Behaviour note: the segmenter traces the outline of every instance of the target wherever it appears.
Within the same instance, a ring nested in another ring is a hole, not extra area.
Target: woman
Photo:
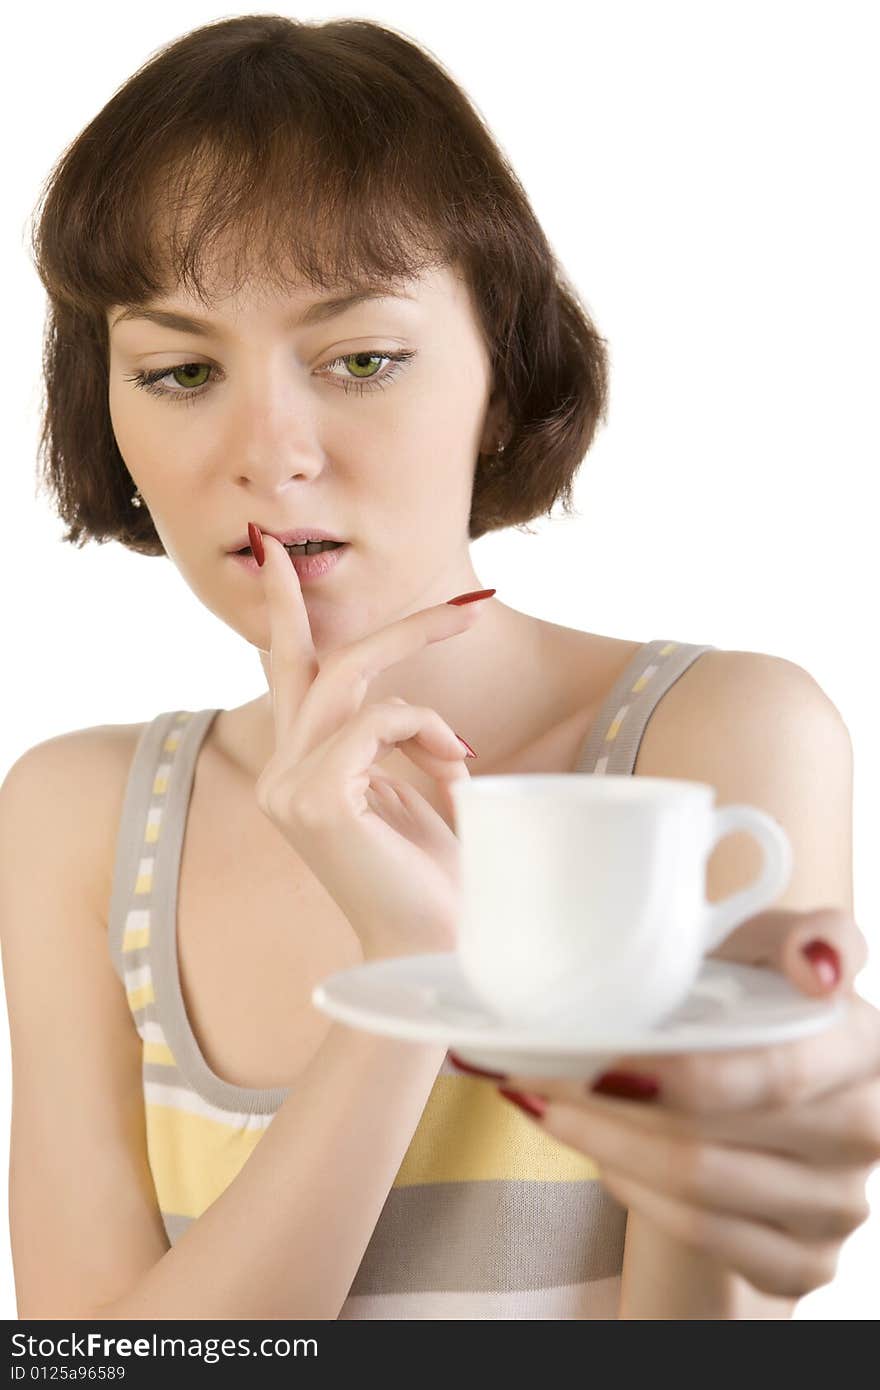
[[[650,1120],[548,1083],[528,1087],[554,1099],[540,1127],[444,1053],[332,1025],[309,1002],[317,980],[360,961],[455,947],[458,855],[448,783],[463,776],[528,771],[700,776],[729,800],[728,766],[743,767],[756,693],[786,714],[793,761],[804,709],[823,738],[826,784],[846,784],[849,746],[842,720],[809,676],[786,661],[673,641],[636,642],[563,628],[509,608],[473,569],[468,542],[570,503],[572,480],[608,405],[605,345],[558,268],[521,188],[468,101],[436,62],[399,34],[363,20],[307,25],[273,15],[210,24],[163,50],[116,93],[53,170],[35,237],[37,267],[49,296],[45,472],[72,542],[113,539],[144,555],[168,555],[205,606],[259,651],[268,691],[236,710],[166,711],[146,724],[79,731],[27,750],[2,791],[4,968],[13,1042],[12,1238],[20,1316],[139,1318],[590,1318],[784,1315],[864,1215],[864,1182],[876,1156],[877,1013],[859,1000],[848,1025],[822,1037],[836,1088],[815,1122],[798,1089],[768,1094],[783,1114],[772,1129],[711,1121],[711,1143],[745,1135],[754,1152],[736,1218],[762,1232],[793,1218],[770,1203],[763,1149],[799,1149],[800,1205],[814,1195],[824,1220],[749,1258],[712,1223],[686,1224],[694,1200],[725,1204],[728,1191],[669,1190],[669,1145],[691,1143],[689,1072],[658,1099]],[[850,872],[830,826],[773,920],[840,899],[818,919],[825,943],[840,946],[848,988],[864,947],[843,900]],[[756,775],[743,798],[772,810],[802,849],[801,796],[780,807]],[[724,952],[767,960],[772,948],[746,923]],[[596,1113],[635,1156],[593,1152]],[[622,694],[638,689],[628,708],[629,755],[609,735]],[[328,557],[286,556],[283,543],[326,538],[337,547]],[[654,1262],[660,1258],[678,1306],[658,1310]],[[794,921],[799,946],[816,936],[816,913]],[[713,887],[741,869],[728,854]]]

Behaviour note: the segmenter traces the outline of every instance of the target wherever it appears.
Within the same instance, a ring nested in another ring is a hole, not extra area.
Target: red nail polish
[[[836,985],[840,978],[841,973],[840,960],[837,951],[828,943],[820,939],[815,939],[803,948],[803,953],[810,962],[819,980],[825,987],[830,988]]]
[[[496,593],[496,589],[492,588],[480,591],[474,591],[457,596],[447,601],[449,604],[458,605],[463,605],[472,602],[490,597]]]
[[[591,1092],[634,1100],[651,1100],[659,1093],[659,1084],[655,1079],[630,1073],[614,1072],[606,1072],[590,1088]]]
[[[262,540],[262,536],[259,528],[252,523],[248,521],[248,532],[251,548],[256,559],[259,567],[263,566],[265,559],[265,554]]]
[[[506,1074],[496,1073],[484,1070],[467,1063],[461,1059],[450,1049],[448,1052],[449,1059],[456,1068],[465,1072],[495,1080],[502,1081],[506,1079]]]
[[[468,751],[468,756],[473,757],[478,757],[477,753],[473,750],[464,738],[456,733],[456,737],[460,740]]]
[[[530,1093],[523,1093],[501,1087],[497,1087],[499,1093],[527,1113],[539,1119],[543,1116],[548,1103],[540,1097]]]

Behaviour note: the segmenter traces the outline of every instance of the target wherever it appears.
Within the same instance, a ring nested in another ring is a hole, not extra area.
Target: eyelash
[[[177,389],[162,387],[158,383],[175,372],[185,368],[206,366],[213,371],[211,364],[196,362],[186,362],[174,365],[170,368],[139,372],[124,379],[139,388],[159,397],[181,401],[192,404],[209,390],[210,382],[191,389],[184,387]],[[382,352],[366,350],[343,355],[326,364],[327,369],[345,363],[351,358],[362,356],[381,359],[398,364],[393,370],[386,371],[383,376],[358,380],[350,379],[341,382],[341,388],[348,394],[355,390],[361,396],[367,391],[382,389],[398,377],[409,361],[416,355],[414,351]]]

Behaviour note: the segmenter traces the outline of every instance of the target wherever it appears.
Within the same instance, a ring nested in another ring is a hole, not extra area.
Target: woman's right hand
[[[362,943],[365,958],[454,950],[460,906],[459,844],[453,829],[454,811],[449,788],[453,781],[468,777],[465,746],[436,710],[392,698],[364,705],[373,677],[430,643],[451,638],[475,625],[484,609],[484,599],[459,606],[448,601],[414,613],[332,653],[319,664],[297,573],[281,543],[265,534],[262,574],[270,621],[270,660],[275,749],[256,784],[257,803],[338,904]],[[396,748],[436,779],[450,814],[448,823],[413,786],[379,772],[378,765]]]

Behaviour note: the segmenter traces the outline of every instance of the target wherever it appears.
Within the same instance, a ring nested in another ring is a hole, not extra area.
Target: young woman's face
[[[170,558],[206,607],[265,652],[269,643],[260,579],[229,557],[229,547],[246,541],[248,520],[274,532],[314,525],[349,543],[332,573],[302,585],[315,644],[332,649],[406,612],[447,599],[470,568],[467,530],[474,470],[479,452],[494,452],[499,434],[497,413],[489,410],[492,384],[489,361],[466,285],[449,267],[405,284],[406,297],[365,300],[334,315],[318,316],[312,306],[334,296],[305,293],[285,301],[245,293],[206,317],[202,305],[179,294],[150,307],[211,321],[203,333],[133,317],[117,322],[124,306],[109,309],[109,409],[118,447]],[[166,374],[150,392],[127,379],[139,373]]]

